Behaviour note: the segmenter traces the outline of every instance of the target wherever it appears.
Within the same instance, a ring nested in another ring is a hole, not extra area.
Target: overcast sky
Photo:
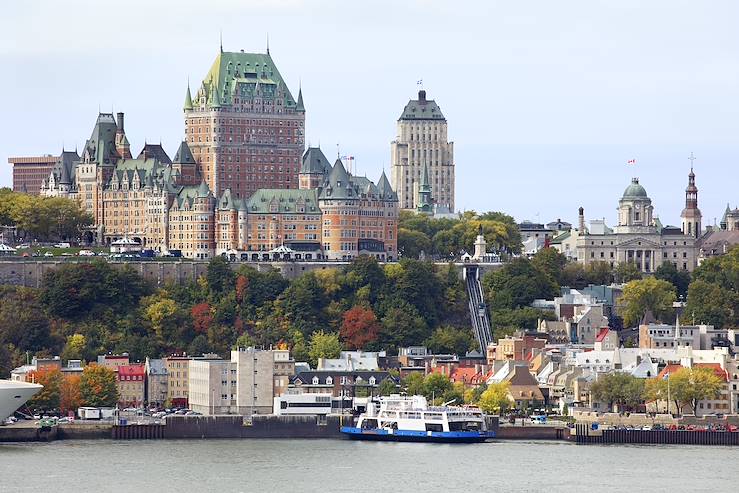
[[[126,131],[136,154],[146,141],[160,142],[172,156],[183,135],[182,107],[188,78],[195,89],[215,59],[222,29],[224,51],[263,51],[269,34],[270,52],[295,96],[301,80],[307,111],[307,141],[333,158],[338,142],[342,153],[356,155],[358,171],[376,180],[382,168],[388,168],[397,119],[422,78],[429,97],[437,100],[449,123],[449,136],[455,143],[458,209],[502,210],[518,218],[545,222],[558,218],[576,222],[577,208],[582,204],[589,219],[605,217],[609,225],[615,224],[617,202],[632,176],[639,176],[664,224],[679,224],[692,151],[694,155],[700,204],[706,225],[722,214],[727,202],[739,203],[739,1],[483,1],[475,2],[310,0],[146,1],[24,1],[4,3],[0,26],[0,94],[4,95],[0,121],[0,160],[5,164],[8,156],[36,155],[81,147],[91,132],[98,110],[126,112]],[[0,185],[11,185],[10,165],[0,165]]]

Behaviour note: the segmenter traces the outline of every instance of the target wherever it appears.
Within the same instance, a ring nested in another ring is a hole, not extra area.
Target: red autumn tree
[[[353,349],[363,349],[367,344],[376,340],[380,329],[380,325],[373,311],[369,308],[361,306],[355,306],[343,313],[343,319],[340,331],[340,336],[348,348]]]
[[[249,283],[247,278],[243,275],[239,275],[236,280],[236,284],[235,288],[236,294],[236,298],[238,303],[242,303]]]
[[[209,303],[199,303],[201,304],[194,305],[191,310],[191,314],[193,321],[193,325],[196,332],[206,334],[213,320],[213,317]]]

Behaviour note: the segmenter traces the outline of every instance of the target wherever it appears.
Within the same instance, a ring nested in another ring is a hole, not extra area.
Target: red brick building
[[[193,97],[188,86],[184,107],[186,140],[199,166],[200,173],[217,198],[229,187],[234,198],[247,198],[259,189],[279,189],[298,188],[298,174],[304,146],[305,111],[301,91],[295,100],[268,52],[264,54],[221,51]]]

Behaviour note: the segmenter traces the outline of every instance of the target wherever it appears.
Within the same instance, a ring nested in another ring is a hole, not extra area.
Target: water
[[[59,441],[46,444],[0,444],[0,492],[85,491],[269,492],[402,491],[418,492],[461,491],[633,492],[637,491],[706,492],[736,491],[736,466],[739,462],[739,448],[696,446],[577,445],[559,442],[502,442],[465,445],[359,442],[339,440],[198,440],[121,441],[96,440],[92,441]]]

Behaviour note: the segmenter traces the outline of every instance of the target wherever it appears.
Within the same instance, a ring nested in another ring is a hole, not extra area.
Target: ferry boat
[[[355,426],[343,426],[340,430],[347,438],[365,440],[460,443],[482,442],[495,436],[494,432],[488,431],[482,411],[477,407],[441,406],[429,406],[424,396],[408,396],[392,395],[388,397],[381,397],[379,403],[379,411],[374,403],[367,406],[367,412],[360,415]]]

